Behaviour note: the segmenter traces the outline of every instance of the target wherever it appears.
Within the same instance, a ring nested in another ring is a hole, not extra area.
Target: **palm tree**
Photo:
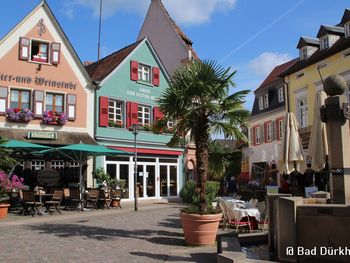
[[[244,98],[250,91],[244,90],[228,96],[229,88],[234,86],[233,77],[236,72],[232,72],[230,68],[226,69],[218,65],[214,61],[207,60],[203,61],[197,61],[183,66],[176,71],[169,86],[163,93],[159,101],[160,109],[168,119],[176,119],[173,137],[170,143],[174,144],[178,143],[180,138],[189,133],[191,141],[194,141],[196,148],[196,159],[197,163],[196,170],[198,179],[197,186],[199,193],[199,210],[201,214],[207,212],[207,205],[205,197],[205,188],[208,171],[208,144],[210,139],[210,135],[214,133],[222,133],[228,139],[246,139],[240,129],[240,125],[246,122],[249,116],[249,112],[243,108]]]

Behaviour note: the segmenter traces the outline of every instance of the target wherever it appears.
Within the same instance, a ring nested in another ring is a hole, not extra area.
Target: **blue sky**
[[[163,0],[164,5],[177,23],[194,43],[194,48],[201,58],[207,58],[216,60],[226,67],[230,66],[237,71],[235,78],[237,89],[244,89],[255,90],[275,66],[298,56],[296,46],[300,36],[306,36],[315,37],[321,24],[335,25],[339,23],[345,8],[350,8],[350,0],[263,0]],[[94,62],[97,58],[97,47],[99,0],[47,0],[56,17],[67,35],[82,61],[89,60]],[[127,45],[133,43],[136,39],[151,0],[103,0],[104,8],[101,41],[102,57]],[[40,0],[2,0],[2,14],[0,18],[0,32],[1,38],[38,4]],[[253,98],[252,92],[247,98],[246,108],[251,109]]]

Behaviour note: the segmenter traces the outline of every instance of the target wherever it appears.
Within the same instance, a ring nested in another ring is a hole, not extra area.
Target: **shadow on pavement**
[[[78,237],[91,239],[95,239],[101,241],[109,241],[113,238],[125,237],[126,238],[132,238],[146,240],[153,243],[165,245],[178,246],[185,246],[183,235],[180,233],[161,230],[138,229],[132,230],[128,230],[108,228],[99,227],[93,226],[89,226],[78,224],[40,224],[42,225],[28,226],[27,227],[42,234],[54,235],[61,238]]]
[[[216,254],[204,253],[189,253],[189,257],[182,256],[178,255],[155,254],[144,252],[131,252],[130,254],[142,257],[147,257],[152,259],[163,260],[167,262],[194,262],[203,263],[212,262],[216,262]]]

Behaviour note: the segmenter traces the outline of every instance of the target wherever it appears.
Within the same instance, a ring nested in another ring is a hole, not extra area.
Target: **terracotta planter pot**
[[[2,203],[0,203],[0,219],[4,218],[6,217],[8,212],[8,208],[10,207],[10,204]]]
[[[206,215],[188,214],[180,212],[180,214],[186,243],[189,245],[210,245],[214,244],[222,214],[212,214]]]

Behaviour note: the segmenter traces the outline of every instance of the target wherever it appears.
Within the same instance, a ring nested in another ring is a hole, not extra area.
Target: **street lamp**
[[[138,124],[133,124],[132,127],[133,128],[132,131],[134,135],[134,210],[137,211],[138,209],[137,192],[137,142],[136,138],[138,133]]]

